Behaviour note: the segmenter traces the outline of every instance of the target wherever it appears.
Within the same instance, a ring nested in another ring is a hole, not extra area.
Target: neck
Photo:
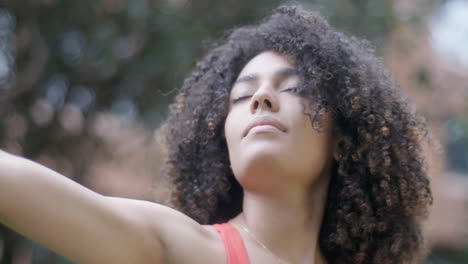
[[[307,190],[286,190],[280,193],[275,193],[275,195],[258,193],[244,190],[243,212],[231,221],[243,225],[249,229],[252,234],[277,256],[291,263],[325,263],[321,254],[318,241],[327,195],[329,181],[327,177],[320,177],[322,178]]]

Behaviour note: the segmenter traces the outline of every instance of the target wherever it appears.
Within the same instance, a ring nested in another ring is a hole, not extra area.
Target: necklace
[[[243,224],[240,226],[233,222],[231,222],[231,224],[247,233],[250,237],[256,241],[259,245],[273,257],[276,259],[277,263],[288,264],[290,263],[286,261],[279,257],[275,254],[267,247],[261,242],[260,242],[252,232],[250,232],[248,228]]]

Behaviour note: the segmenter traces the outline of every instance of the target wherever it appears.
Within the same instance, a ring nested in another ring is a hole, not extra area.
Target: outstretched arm
[[[80,263],[163,263],[163,253],[162,244],[156,228],[151,224],[150,211],[154,211],[154,204],[146,202],[117,198],[105,197],[94,192],[45,167],[28,160],[12,155],[0,150],[0,221],[15,230],[53,250]]]

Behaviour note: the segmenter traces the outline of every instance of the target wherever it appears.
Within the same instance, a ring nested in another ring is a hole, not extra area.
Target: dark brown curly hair
[[[297,6],[283,6],[276,9],[273,15],[258,25],[241,27],[228,32],[195,67],[184,83],[171,107],[165,130],[168,157],[165,170],[167,175],[173,179],[175,186],[173,201],[176,208],[202,224],[210,224],[227,221],[241,212],[243,191],[231,171],[226,140],[224,136],[224,122],[228,113],[230,88],[245,64],[255,56],[264,51],[275,51],[291,59],[301,76],[301,84],[297,91],[310,101],[315,108],[316,115],[310,116],[315,128],[320,128],[320,114],[324,109],[332,113],[334,130],[339,140],[332,170],[327,202],[319,239],[321,250],[329,263],[414,263],[421,259],[424,246],[421,230],[421,222],[427,215],[428,208],[432,200],[421,143],[429,134],[424,120],[416,115],[407,99],[402,94],[368,42],[337,32],[318,14],[304,10]]]

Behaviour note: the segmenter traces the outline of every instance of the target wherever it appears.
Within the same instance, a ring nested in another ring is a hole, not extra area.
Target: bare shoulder
[[[11,228],[50,249],[79,263],[220,263],[213,260],[213,245],[217,245],[212,232],[189,217],[171,208],[151,202],[103,196],[78,184],[58,173],[32,161],[0,151],[0,221]],[[65,239],[71,237],[75,239]]]
[[[109,197],[109,199],[118,204],[124,209],[138,217],[150,236],[155,236],[162,246],[165,264],[174,263],[225,263],[224,249],[220,238],[215,229],[210,225],[202,225],[186,215],[176,210],[166,206],[152,202],[130,199]]]

